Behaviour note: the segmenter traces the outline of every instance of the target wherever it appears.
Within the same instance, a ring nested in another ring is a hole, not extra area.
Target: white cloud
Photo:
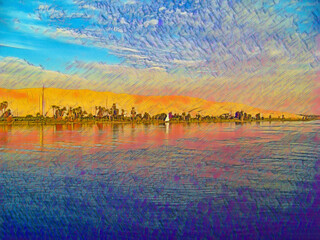
[[[72,30],[60,28],[57,28],[55,34],[58,35],[66,37],[83,38],[89,38],[88,36],[84,34],[80,34]]]
[[[35,50],[35,48],[29,46],[25,46],[17,44],[15,44],[9,43],[11,44],[4,43],[0,43],[0,47],[6,47],[11,48],[22,49],[31,50]]]
[[[148,57],[140,55],[136,55],[132,54],[134,55],[125,55],[131,58],[142,59],[147,59]]]
[[[133,0],[128,0],[124,3],[127,4],[136,4],[137,2]]]
[[[97,10],[97,8],[91,5],[87,4],[86,4],[81,7],[84,9]]]
[[[144,23],[144,27],[148,27],[150,24],[150,26],[154,26],[158,24],[159,21],[157,19],[153,19],[151,20],[145,21]]]
[[[179,8],[178,10],[177,8],[176,13],[182,15],[182,16],[186,16],[189,14],[187,12],[183,11],[182,12]]]
[[[204,61],[196,60],[182,60],[174,59],[172,62],[179,65],[190,66],[188,67],[192,66],[196,66],[202,63],[204,63]]]
[[[110,49],[117,50],[119,50],[133,52],[137,53],[141,51],[135,50],[137,49],[130,48],[119,46],[112,46],[106,45],[104,46]]]
[[[151,67],[146,69],[153,70],[154,70],[166,72],[166,69],[159,67]]]
[[[46,4],[43,4],[39,5],[38,9],[41,10],[43,10],[44,11],[49,9],[50,7],[51,6]]]
[[[126,58],[124,62],[137,66],[146,67],[152,67],[153,65],[175,67],[179,65],[202,68],[207,64],[208,68],[219,69],[219,73],[224,74],[243,68],[243,64],[253,66],[247,67],[248,71],[253,72],[252,68],[261,69],[260,57],[264,57],[264,61],[278,61],[282,56],[289,56],[313,62],[315,57],[319,55],[317,51],[309,51],[314,48],[313,33],[309,36],[298,33],[299,37],[292,37],[292,32],[296,31],[297,27],[294,23],[294,15],[283,16],[275,13],[271,7],[265,11],[261,11],[261,5],[247,2],[236,3],[231,6],[225,1],[219,8],[219,1],[208,1],[207,6],[201,6],[199,1],[193,1],[188,8],[185,4],[179,4],[173,8],[174,0],[158,1],[153,2],[138,0],[113,0],[109,1],[73,0],[77,4],[73,8],[71,3],[67,8],[55,4],[65,14],[62,19],[68,19],[72,13],[82,9],[84,15],[79,14],[79,18],[83,18],[83,26],[91,26],[90,30],[70,24],[66,25],[60,18],[56,19],[51,18],[53,6],[40,6],[38,12],[43,21],[48,20],[51,26],[55,26],[50,33],[60,27],[76,30],[73,32],[61,32],[63,41],[67,40],[63,34],[68,35],[70,41],[73,36],[76,42],[84,38],[89,39],[89,43],[83,44],[93,44],[98,47],[111,49],[115,55]],[[87,9],[98,10],[88,22],[87,15]],[[157,24],[161,25],[160,31],[154,31]],[[195,59],[203,61],[201,62],[188,60]]]
[[[124,18],[121,18],[120,21],[121,24],[128,24]]]

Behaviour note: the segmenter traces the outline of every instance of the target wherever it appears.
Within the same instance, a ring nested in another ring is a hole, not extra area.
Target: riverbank
[[[167,122],[161,120],[118,120],[96,119],[84,119],[71,121],[65,120],[57,120],[49,118],[43,119],[35,119],[17,118],[13,118],[10,122],[4,119],[0,121],[0,125],[39,125],[37,124],[44,125],[52,125],[63,124],[61,125],[70,124],[163,124]],[[230,119],[213,119],[207,120],[209,119],[200,120],[196,119],[186,120],[170,120],[169,123],[226,123],[230,122],[239,123],[265,122],[275,122],[294,121],[298,121],[302,122],[316,120],[318,119],[291,119],[265,119],[261,120],[252,119],[248,120]]]

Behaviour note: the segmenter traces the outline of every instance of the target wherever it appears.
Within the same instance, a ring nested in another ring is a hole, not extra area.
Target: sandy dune
[[[225,113],[234,113],[242,110],[250,114],[262,113],[262,116],[267,117],[270,115],[274,117],[285,115],[286,118],[301,118],[297,114],[285,113],[277,111],[265,110],[237,103],[224,102],[224,103],[208,101],[204,99],[181,96],[143,96],[123,94],[117,94],[109,92],[100,92],[88,90],[70,90],[51,88],[44,89],[45,111],[48,116],[52,116],[52,105],[71,107],[80,106],[89,113],[95,113],[95,106],[108,106],[109,109],[113,103],[116,103],[118,108],[125,110],[128,114],[134,105],[138,113],[148,112],[152,115],[165,112],[166,113],[170,111],[174,113],[190,112],[194,116],[198,111],[202,115],[209,115],[218,116]],[[28,114],[34,115],[39,112],[41,112],[40,108],[41,102],[42,88],[22,89],[15,90],[3,89],[0,88],[0,101],[8,101],[9,107],[15,116],[24,116]]]

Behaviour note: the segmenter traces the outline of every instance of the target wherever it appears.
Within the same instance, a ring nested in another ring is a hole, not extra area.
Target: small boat
[[[165,122],[169,122],[170,119],[168,113],[165,119]]]

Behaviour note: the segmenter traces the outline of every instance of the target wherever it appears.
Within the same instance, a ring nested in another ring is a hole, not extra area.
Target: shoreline
[[[125,120],[104,120],[86,119],[73,121],[61,120],[46,119],[40,120],[20,120],[14,119],[14,121],[9,122],[5,120],[0,120],[0,125],[59,125],[82,124],[163,124],[168,123],[172,124],[181,123],[232,123],[240,124],[242,123],[265,122],[307,122],[315,120],[320,120],[318,119],[303,119],[305,120],[299,119],[274,119],[254,120],[256,119],[248,120],[228,119],[203,120],[199,120],[193,119],[188,121],[184,120],[171,120],[168,122],[161,120],[137,120],[133,121]]]

